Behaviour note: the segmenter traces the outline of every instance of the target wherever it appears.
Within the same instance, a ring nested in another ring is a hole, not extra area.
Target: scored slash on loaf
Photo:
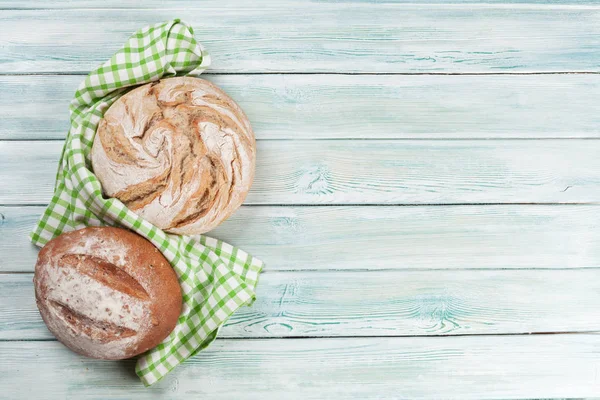
[[[174,328],[181,312],[182,302],[181,292],[177,277],[167,260],[152,244],[140,236],[123,229],[108,227],[91,227],[63,234],[47,243],[39,254],[34,277],[36,300],[41,315],[48,328],[58,340],[77,353],[98,359],[119,359],[130,358],[154,347],[167,337]]]
[[[187,77],[176,77],[155,82],[136,88],[119,99],[108,109],[100,123],[94,140],[91,157],[94,172],[100,181],[106,195],[119,199],[130,209],[148,221],[168,232],[180,234],[197,234],[209,231],[230,216],[243,202],[253,181],[255,166],[255,139],[249,121],[239,106],[217,86],[203,79]]]

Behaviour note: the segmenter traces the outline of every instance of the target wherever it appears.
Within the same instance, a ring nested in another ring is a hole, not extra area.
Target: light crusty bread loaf
[[[93,170],[100,181],[106,195],[117,198],[143,218],[166,231],[181,234],[198,234],[211,230],[228,217],[241,205],[253,181],[255,166],[255,138],[248,119],[236,103],[216,86],[202,79],[187,77],[177,77],[159,81],[136,88],[119,99],[108,109],[98,127],[91,154]]]
[[[126,230],[108,227],[83,229],[64,234],[48,242],[40,251],[35,269],[34,281],[36,301],[44,322],[57,339],[77,353],[98,359],[122,359],[132,357],[158,345],[174,328],[181,312],[182,298],[177,276],[168,262],[152,244],[140,236]]]

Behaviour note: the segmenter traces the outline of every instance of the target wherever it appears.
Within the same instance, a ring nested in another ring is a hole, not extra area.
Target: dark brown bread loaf
[[[39,254],[34,277],[36,301],[42,317],[48,328],[61,342],[72,350],[83,355],[100,359],[119,359],[130,358],[158,345],[174,328],[182,308],[182,298],[177,276],[164,256],[147,240],[127,230],[108,227],[94,227],[66,233],[47,243]]]

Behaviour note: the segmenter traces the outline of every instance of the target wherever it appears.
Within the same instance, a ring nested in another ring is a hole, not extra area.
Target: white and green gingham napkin
[[[177,20],[146,27],[135,33],[111,59],[90,73],[80,85],[70,105],[71,125],[63,150],[56,179],[54,196],[31,235],[32,242],[39,247],[64,232],[91,226],[109,225],[126,227],[149,239],[169,261],[178,275],[183,295],[183,311],[174,330],[160,345],[141,356],[137,361],[136,372],[145,385],[153,385],[177,365],[206,347],[215,339],[219,329],[240,306],[251,303],[255,298],[254,289],[263,265],[261,261],[226,243],[204,236],[183,236],[168,234],[139,217],[118,200],[103,198],[100,183],[92,172],[89,156],[97,126],[109,106],[133,86],[171,76],[202,72],[209,64],[209,56],[195,39],[192,28]]]

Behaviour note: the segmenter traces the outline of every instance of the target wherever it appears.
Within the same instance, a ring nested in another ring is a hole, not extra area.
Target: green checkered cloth
[[[103,199],[100,183],[92,172],[89,156],[97,126],[109,106],[132,87],[166,77],[202,72],[210,62],[209,56],[195,39],[192,28],[178,19],[144,28],[134,34],[111,59],[90,73],[79,87],[70,105],[71,125],[63,150],[56,179],[54,196],[31,235],[32,242],[39,247],[64,232],[91,226],[111,225],[124,227],[136,232],[151,241],[169,261],[178,275],[183,295],[183,311],[174,330],[162,343],[139,358],[136,367],[136,372],[145,385],[151,385],[159,380],[180,363],[207,347],[214,339],[225,322],[240,306],[252,303],[255,297],[254,289],[263,265],[261,261],[226,243],[204,236],[181,236],[166,233],[136,215],[116,198]]]

